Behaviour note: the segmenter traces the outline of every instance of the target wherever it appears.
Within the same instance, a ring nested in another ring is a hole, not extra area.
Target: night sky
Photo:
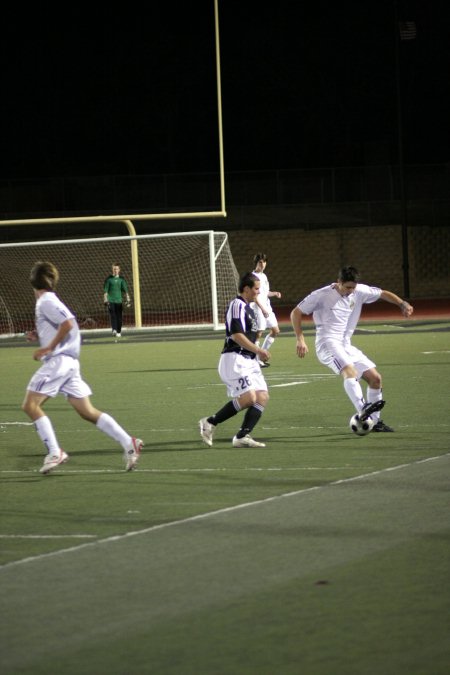
[[[37,6],[29,10],[19,5],[4,10],[2,37],[2,110],[0,179],[51,176],[218,171],[218,159],[213,0],[192,0],[188,2],[153,2],[146,5],[124,4],[118,9],[67,5],[63,15]],[[398,159],[394,0],[368,0],[333,2],[219,0],[225,171],[396,163]],[[450,80],[449,17],[448,0],[398,0],[399,19],[416,22],[417,39],[399,42],[405,163],[449,162]]]

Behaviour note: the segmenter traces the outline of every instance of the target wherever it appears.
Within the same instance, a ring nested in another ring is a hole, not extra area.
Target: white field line
[[[21,422],[17,421],[7,422],[0,421],[0,427],[5,426],[33,426],[34,423],[32,422]]]
[[[296,381],[288,383],[276,384],[271,385],[271,388],[275,388],[286,387],[297,385],[306,384],[310,383],[310,381],[304,381],[306,380],[302,381]]]
[[[174,469],[166,468],[152,468],[144,469],[139,467],[133,471],[133,474],[156,473],[190,473],[213,472],[235,472],[250,471],[261,472],[265,471],[272,472],[295,471],[333,471],[345,469],[349,469],[364,468],[360,466],[344,465],[346,466],[328,467],[311,466],[285,467],[218,467],[178,468]],[[58,475],[97,474],[125,474],[124,469],[76,469],[58,468]],[[18,470],[2,470],[0,473],[5,474],[40,474],[38,469]],[[365,468],[370,469],[370,466]]]
[[[0,539],[62,539],[66,539],[70,538],[77,539],[87,539],[85,538],[93,539],[97,538],[97,535],[89,534],[78,534],[56,535],[32,535],[30,534],[26,535],[4,534],[0,534]]]
[[[322,486],[316,486],[279,495],[220,509],[190,517],[152,526],[141,530],[131,531],[124,534],[107,537],[93,542],[89,542],[52,552],[30,557],[0,565],[0,570],[44,559],[78,551],[85,548],[103,545],[136,536],[141,536],[172,527],[206,519],[216,515],[232,512],[266,503],[279,501],[290,497],[322,491],[334,486],[348,483],[394,471],[432,461],[436,461],[450,457],[450,452],[444,455],[432,457],[379,470],[344,479],[337,480]]]

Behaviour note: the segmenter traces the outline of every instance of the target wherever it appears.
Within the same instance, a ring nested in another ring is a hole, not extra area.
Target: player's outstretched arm
[[[412,305],[395,294],[391,292],[383,289],[380,298],[390,303],[398,306],[403,315],[408,318],[413,314],[414,309]]]

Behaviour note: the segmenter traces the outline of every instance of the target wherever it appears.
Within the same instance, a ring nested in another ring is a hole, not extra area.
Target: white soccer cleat
[[[216,427],[207,421],[207,418],[203,418],[199,420],[200,434],[204,443],[210,447],[213,445],[213,435]]]
[[[130,448],[125,452],[126,471],[132,471],[135,467],[138,461],[144,444],[142,440],[134,437],[132,437]]]
[[[52,455],[48,454],[45,458],[43,466],[40,469],[40,473],[47,475],[55,468],[59,465],[68,461],[69,455],[60,448],[59,455]]]
[[[235,435],[232,442],[233,447],[266,447],[265,443],[258,442],[254,440],[251,436],[247,434],[247,435],[242,438],[238,438]]]

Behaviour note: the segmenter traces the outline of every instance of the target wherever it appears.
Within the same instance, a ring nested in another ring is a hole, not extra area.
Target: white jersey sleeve
[[[297,304],[302,313],[308,315],[312,314],[323,306],[325,299],[333,285],[330,285],[316,290],[312,292],[301,301]]]

